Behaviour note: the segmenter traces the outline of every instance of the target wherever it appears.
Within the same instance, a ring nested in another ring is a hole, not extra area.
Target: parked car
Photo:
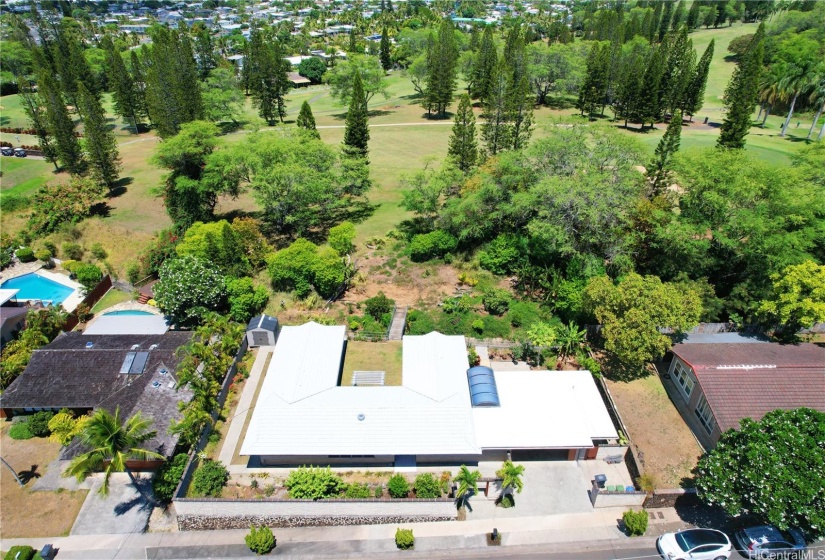
[[[727,560],[732,552],[732,544],[728,537],[722,532],[712,529],[703,529],[689,529],[673,533],[667,533],[658,538],[656,542],[658,552],[666,560]]]
[[[0,148],[0,154],[1,152],[3,156],[13,156],[14,154],[14,149],[10,147],[4,147]]]
[[[15,148],[14,151],[14,156],[16,157],[23,158],[27,157],[27,154],[25,150],[21,148]]]
[[[806,545],[804,536],[799,529],[789,528],[786,532],[771,525],[761,525],[740,530],[735,533],[734,537],[743,555],[753,559],[766,559],[803,558]]]

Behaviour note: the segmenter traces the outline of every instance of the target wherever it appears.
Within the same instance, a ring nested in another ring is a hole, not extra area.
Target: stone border
[[[179,531],[219,530],[232,529],[247,529],[251,526],[267,526],[273,528],[314,527],[331,526],[370,525],[397,524],[431,522],[454,521],[456,516],[421,515],[415,516],[272,516],[260,515],[238,516],[217,516],[177,515]]]

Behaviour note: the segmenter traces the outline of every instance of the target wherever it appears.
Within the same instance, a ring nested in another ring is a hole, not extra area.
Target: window
[[[695,410],[695,413],[701,423],[708,433],[710,435],[713,431],[715,424],[711,410],[704,396],[702,394]]]
[[[689,401],[695,383],[689,372],[689,369],[684,366],[681,361],[677,359],[673,374],[674,379],[684,396],[686,401]]]

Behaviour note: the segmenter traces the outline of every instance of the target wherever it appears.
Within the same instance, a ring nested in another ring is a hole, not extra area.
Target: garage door
[[[513,450],[511,454],[513,462],[536,461],[566,461],[568,457],[568,449],[554,449],[552,450]]]

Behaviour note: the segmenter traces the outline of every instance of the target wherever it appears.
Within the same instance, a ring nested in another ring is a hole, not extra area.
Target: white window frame
[[[705,397],[702,393],[694,411],[697,417],[709,435],[712,434],[715,427],[715,421],[713,414]]]
[[[673,379],[683,396],[686,402],[689,402],[693,390],[695,386],[695,382],[690,372],[690,369],[684,365],[681,361],[677,359],[673,372]]]

